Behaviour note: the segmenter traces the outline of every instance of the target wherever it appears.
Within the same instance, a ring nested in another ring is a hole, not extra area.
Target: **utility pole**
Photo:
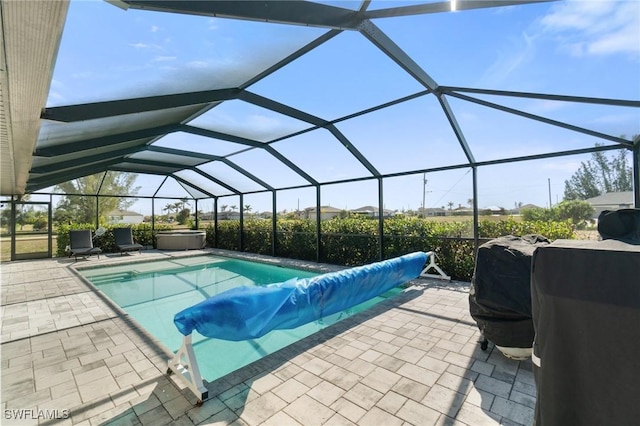
[[[422,206],[422,210],[423,208],[422,214],[426,216],[425,207],[426,188],[427,183],[426,174],[427,173],[423,173],[423,189]]]

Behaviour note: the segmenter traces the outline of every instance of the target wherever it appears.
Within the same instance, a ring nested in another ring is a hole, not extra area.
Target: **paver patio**
[[[103,256],[86,260],[53,259],[2,263],[2,424],[123,425],[200,425],[223,424],[248,425],[459,425],[532,424],[535,401],[535,385],[529,361],[519,362],[508,360],[491,344],[486,352],[480,351],[478,328],[468,313],[468,284],[417,278],[403,293],[207,385],[210,398],[198,407],[195,396],[175,377],[164,374],[171,351],[139,327],[135,321],[77,274],[73,266],[96,265],[207,253],[229,253],[216,250],[184,252],[143,251],[141,256]],[[279,259],[280,264],[332,270],[330,266]],[[40,419],[15,420],[20,415]],[[244,254],[248,259],[259,256]]]

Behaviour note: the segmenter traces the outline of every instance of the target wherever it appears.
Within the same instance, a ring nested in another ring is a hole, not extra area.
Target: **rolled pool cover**
[[[174,323],[180,332],[186,336],[196,330],[203,336],[225,340],[238,341],[258,338],[275,329],[291,329],[344,310],[366,301],[419,276],[427,260],[427,253],[416,252],[410,254],[366,265],[304,279],[292,279],[285,282],[259,287],[240,287],[234,288],[207,299],[176,314],[174,318]]]

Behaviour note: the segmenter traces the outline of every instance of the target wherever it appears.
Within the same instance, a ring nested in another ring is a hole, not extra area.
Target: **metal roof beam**
[[[238,98],[247,102],[279,113],[329,130],[336,139],[374,176],[378,176],[379,172],[376,169],[337,128],[326,120],[278,102],[247,91],[243,91]]]
[[[207,195],[212,198],[216,198],[216,195],[213,194],[207,191],[202,189],[198,186],[180,177],[173,174],[169,175],[180,183],[187,192],[193,199],[193,196],[188,190],[185,186],[189,187],[206,195]]]
[[[241,191],[238,190],[209,174],[201,170],[196,167],[192,167],[189,169],[212,181],[232,192],[237,195],[241,194]]]
[[[135,146],[127,148],[79,158],[60,162],[52,163],[40,166],[34,167],[30,170],[30,174],[39,174],[50,173],[67,169],[83,166],[97,162],[100,162],[104,160],[122,160],[124,156],[144,150],[145,146]]]
[[[265,146],[264,149],[291,169],[306,180],[313,185],[318,185],[319,183],[313,178],[276,150],[270,146]]]
[[[273,187],[238,165],[226,158],[223,158],[221,161],[225,163],[228,166],[232,168],[242,174],[256,183],[273,192],[276,188]]]
[[[518,110],[493,103],[457,93],[451,93],[448,95],[474,103],[495,109],[541,122],[547,124],[559,127],[603,139],[609,140],[620,144],[629,148],[633,146],[632,142],[621,138],[609,135],[566,123],[550,119]]]
[[[447,86],[440,86],[440,92],[453,95],[456,92],[485,94],[490,95],[534,99],[538,99],[578,103],[595,104],[626,107],[640,107],[640,101],[636,100],[611,99],[603,98],[585,97],[565,95],[547,94],[527,92],[506,91],[498,90],[470,88]]]
[[[168,12],[256,21],[273,22],[288,24],[343,29],[353,29],[357,23],[358,13],[353,10],[313,2],[269,0],[263,1],[220,1],[134,0],[123,0],[130,8]]]
[[[328,121],[313,115],[273,100],[245,90],[239,94],[238,99],[287,116],[315,125],[319,127],[323,127],[328,124]]]
[[[256,147],[260,148],[264,148],[264,144],[261,142],[237,136],[219,132],[212,130],[202,128],[184,124],[177,126],[177,130],[201,136],[206,137],[218,139],[242,145]]]
[[[408,55],[392,40],[380,29],[369,20],[365,20],[357,27],[361,34],[370,41],[409,74],[424,86],[434,92],[438,92],[438,86],[434,79],[430,76]]]
[[[94,164],[90,166],[84,166],[78,167],[72,170],[66,170],[62,172],[42,176],[37,178],[29,179],[28,186],[28,192],[33,192],[46,187],[82,177],[92,175],[98,173],[106,172],[109,166],[117,163],[121,161],[120,159],[112,159],[106,161]]]
[[[190,157],[222,162],[265,188],[272,190],[276,189],[228,159],[224,157],[190,151],[181,150],[150,145],[147,148],[148,151],[164,153],[174,155]]]
[[[564,156],[576,155],[599,152],[624,149],[616,145],[606,145],[580,149],[568,150],[549,153],[507,158],[503,159],[483,161],[473,164],[476,166],[484,166],[508,163],[517,162],[528,161],[552,158]]]
[[[306,173],[277,151],[268,145],[260,142],[240,137],[200,128],[186,125],[181,125],[180,130],[190,133],[206,137],[210,137],[253,147],[257,148],[264,149],[283,163],[310,183],[316,185],[319,183]]]
[[[151,145],[146,148],[149,151],[181,156],[204,159],[214,161],[218,161],[222,162],[265,188],[271,190],[275,189],[241,167],[226,158],[219,156],[195,152],[162,147],[158,147]]]
[[[178,130],[178,125],[163,126],[110,135],[58,145],[52,145],[44,147],[37,147],[34,153],[35,156],[50,157],[67,154],[128,142],[135,140],[155,137],[164,135]]]
[[[121,162],[123,163],[127,163],[144,165],[167,168],[174,171],[168,173],[173,173],[176,171],[187,169],[193,166],[189,165],[183,164],[178,164],[171,162],[152,160],[132,158],[128,158]]]
[[[428,89],[414,94],[405,96],[385,103],[338,118],[330,121],[329,124],[335,124],[373,112],[417,98],[431,93]],[[320,126],[314,126],[309,128],[276,138],[270,141],[266,142],[266,144],[272,144],[279,141],[284,140],[318,129]]]
[[[439,102],[451,127],[454,132],[463,151],[465,155],[470,163],[476,163],[472,152],[460,127],[455,115],[452,110],[445,96],[437,96]]]
[[[239,89],[224,89],[154,96],[81,104],[46,108],[42,110],[41,118],[61,122],[73,122],[151,111],[222,101],[235,98],[239,92]]]
[[[369,161],[349,140],[346,136],[339,131],[335,126],[331,124],[326,127],[332,134],[367,170],[374,176],[380,176],[380,172]]]
[[[240,86],[239,89],[245,89],[285,66],[329,40],[342,32],[341,30],[330,30],[322,35],[286,57],[255,76]]]
[[[363,35],[414,78],[424,86],[436,95],[447,118],[462,148],[465,155],[471,164],[475,161],[470,148],[467,143],[463,133],[448,103],[440,93],[440,88],[433,78],[424,71],[421,67],[381,30],[370,21],[365,19],[358,27],[359,30]]]
[[[182,156],[193,158],[196,158],[204,160],[217,161],[222,161],[224,158],[220,156],[216,155],[209,154],[183,150],[173,148],[163,147],[152,145],[146,146],[146,151],[162,153],[171,155]]]
[[[275,190],[275,188],[263,181],[235,163],[224,157],[190,151],[181,150],[150,145],[147,148],[148,151],[164,153],[174,155],[179,155],[188,157],[205,159],[213,161],[219,161],[227,165],[260,185],[269,190]]]
[[[442,2],[387,8],[369,11],[365,13],[365,18],[370,19],[427,14],[448,12],[452,11],[452,1],[444,1]],[[521,5],[529,3],[537,3],[550,2],[559,0],[484,0],[480,1],[476,0],[457,0],[455,4],[455,10],[458,11],[485,8],[501,7],[515,5]]]

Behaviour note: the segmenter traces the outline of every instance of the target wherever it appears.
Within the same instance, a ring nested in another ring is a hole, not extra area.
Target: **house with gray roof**
[[[371,217],[378,217],[379,213],[379,208],[372,206],[364,206],[359,208],[348,211],[353,214]],[[388,209],[383,209],[383,217],[390,217],[395,216],[395,211]]]
[[[107,218],[107,222],[110,224],[139,224],[143,222],[144,218],[142,214],[135,212],[124,210],[117,209],[111,211],[106,214]]]
[[[595,210],[593,218],[597,218],[603,210],[615,210],[634,207],[634,198],[633,191],[624,191],[622,192],[613,192],[602,194],[602,195],[585,200],[587,202],[593,206]]]

